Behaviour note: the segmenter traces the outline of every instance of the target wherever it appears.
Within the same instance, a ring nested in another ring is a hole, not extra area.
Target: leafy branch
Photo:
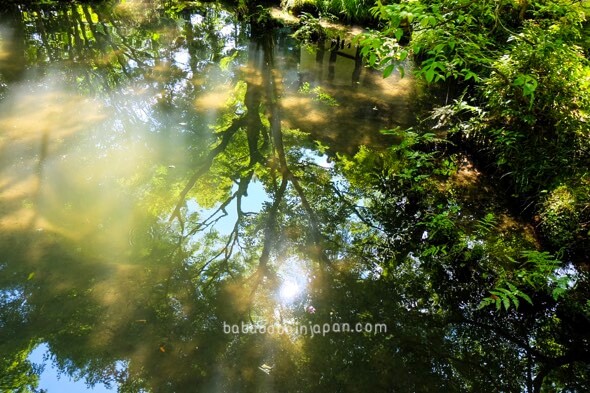
[[[549,253],[532,250],[522,251],[521,255],[524,259],[524,262],[519,262],[510,257],[506,258],[511,262],[520,264],[515,270],[508,272],[502,272],[495,288],[489,291],[490,296],[483,299],[479,304],[478,309],[495,305],[497,311],[500,311],[502,307],[507,311],[513,306],[518,309],[521,299],[532,305],[534,301],[517,286],[526,287],[536,291],[550,291],[551,295],[555,301],[559,300],[568,290],[574,281],[571,275],[560,270],[562,263]]]

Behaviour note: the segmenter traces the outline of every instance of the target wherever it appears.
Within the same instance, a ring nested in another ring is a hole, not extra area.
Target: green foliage
[[[580,226],[580,213],[581,209],[572,190],[566,185],[561,185],[550,192],[544,199],[541,209],[541,224],[544,234],[557,246],[561,248],[571,244],[575,237],[577,228]]]
[[[0,359],[0,391],[7,393],[28,393],[35,392],[39,382],[39,378],[40,370],[33,365],[27,358],[32,348],[19,351],[12,356],[8,353],[3,353]]]
[[[560,270],[564,264],[547,252],[531,251],[524,251],[522,254],[526,261],[522,268],[515,272],[516,277],[529,286],[537,290],[544,290],[550,293],[555,301],[563,297],[576,281],[574,275]]]
[[[383,28],[360,36],[358,40],[369,65],[383,69],[384,77],[403,66],[406,58],[412,58],[417,62],[413,72],[427,83],[446,83],[461,84],[467,88],[455,104],[439,109],[437,128],[448,130],[492,164],[500,177],[509,184],[511,193],[525,204],[536,208],[544,236],[554,248],[568,251],[583,259],[588,245],[585,208],[588,203],[587,177],[590,153],[589,123],[590,119],[590,63],[584,54],[587,4],[566,1],[488,2],[433,0],[429,1],[403,1],[390,4],[379,2],[371,11],[383,22]],[[564,187],[568,188],[569,195],[565,195]]]
[[[316,43],[324,40],[330,36],[330,31],[324,27],[321,20],[335,20],[336,17],[329,15],[319,18],[307,12],[303,12],[300,16],[300,21],[299,25],[292,36],[299,41],[305,43]]]
[[[590,149],[586,138],[590,92],[583,86],[588,84],[589,69],[576,44],[566,41],[564,29],[548,30],[531,23],[524,26],[522,34],[525,39],[516,39],[510,54],[503,56],[492,65],[495,71],[486,82],[482,92],[486,101],[487,123],[481,131],[489,140],[495,154],[505,158],[499,163],[509,172],[513,172],[514,182],[518,193],[538,192],[544,184],[551,183],[560,177],[570,176],[581,170]],[[493,130],[505,130],[511,137],[493,132]],[[538,160],[539,156],[548,157],[548,160]]]
[[[422,135],[414,130],[406,133],[394,129],[391,133],[401,138],[388,155],[364,151],[355,156],[356,164],[348,164],[346,174],[366,171],[363,182],[353,183],[365,189],[375,189],[375,198],[371,200],[370,211],[375,222],[379,223],[384,235],[375,239],[383,270],[380,279],[389,285],[390,297],[394,292],[399,300],[384,308],[389,312],[397,306],[409,310],[405,318],[416,315],[444,326],[446,320],[456,321],[448,326],[449,346],[457,345],[456,353],[464,356],[466,348],[471,348],[473,358],[498,355],[518,341],[525,343],[524,351],[539,351],[545,356],[560,356],[570,344],[556,337],[568,324],[555,314],[557,309],[585,307],[585,288],[579,284],[581,271],[564,267],[560,261],[548,252],[534,249],[535,243],[508,229],[501,210],[469,209],[471,201],[460,193],[452,181],[456,173],[450,170],[445,177],[437,171],[445,165],[444,155],[429,144],[437,138],[428,134]],[[525,380],[513,374],[510,388],[499,388],[495,390],[518,390],[526,384]],[[467,378],[478,390],[487,391],[490,386],[476,385],[486,378]],[[455,363],[454,368],[472,376],[473,369],[465,370]],[[498,369],[492,373],[494,382],[503,371]],[[567,383],[572,377],[560,376],[559,383]],[[480,329],[479,333],[464,326],[462,322]],[[432,330],[419,334],[425,338]],[[584,335],[582,327],[576,331]]]
[[[372,20],[370,9],[373,5],[373,1],[369,0],[286,0],[281,3],[284,8],[291,11],[296,15],[313,14],[325,16],[332,15],[343,21],[356,23],[369,22]]]
[[[416,75],[421,76],[429,83],[447,80],[448,78],[470,80],[480,80],[480,70],[491,62],[490,54],[486,49],[489,37],[484,36],[481,31],[482,24],[493,24],[492,6],[474,2],[458,5],[453,1],[418,1],[384,4],[379,1],[372,11],[376,17],[382,20],[386,27],[380,31],[361,35],[357,41],[363,46],[363,54],[367,56],[369,65],[376,66],[389,70],[394,67],[399,67],[407,57],[413,56],[421,59],[420,67],[415,70]]]
[[[489,212],[481,219],[477,220],[475,229],[480,236],[485,236],[494,229],[497,224],[497,218],[493,213]]]
[[[524,97],[530,97],[530,103],[529,107],[532,107],[534,99],[534,94],[537,87],[538,83],[532,76],[520,74],[513,82],[514,86],[522,87],[522,93]]]
[[[525,260],[524,261],[515,272],[516,277],[522,280],[522,282],[534,288],[546,286],[553,276],[556,269],[561,266],[561,261],[558,260],[548,252],[532,251],[523,251],[522,254]]]
[[[313,100],[321,102],[328,106],[333,107],[340,106],[337,100],[324,90],[321,86],[317,86],[312,89],[309,82],[304,82],[300,88],[299,87],[299,92],[303,94],[310,95],[314,95]]]
[[[502,305],[507,312],[512,305],[517,309],[518,309],[520,303],[519,298],[523,299],[532,305],[533,303],[530,297],[510,282],[506,282],[505,284],[507,288],[503,287],[497,287],[489,292],[492,296],[483,299],[478,307],[480,309],[490,305],[495,305],[497,311],[501,311]]]
[[[220,60],[219,65],[220,67],[223,71],[227,71],[230,65],[236,58],[239,52],[235,51],[237,52],[235,52],[229,56],[224,57]]]
[[[369,11],[370,7],[374,4],[373,0],[317,0],[319,8],[322,12],[336,15],[349,22],[367,22],[371,20],[371,15]]]
[[[318,9],[317,0],[281,0],[281,6],[285,9],[296,15],[303,17],[306,15],[310,15],[317,14],[319,10]]]
[[[499,272],[497,284],[494,289],[489,291],[491,296],[484,298],[477,307],[480,309],[490,305],[495,305],[498,312],[503,305],[506,311],[513,305],[517,310],[519,306],[519,298],[526,300],[529,304],[533,304],[531,299],[520,287],[530,291],[549,293],[556,302],[567,293],[575,279],[569,274],[559,270],[564,265],[547,251],[526,250],[521,252],[521,257],[517,260],[511,257],[506,258],[515,265]]]

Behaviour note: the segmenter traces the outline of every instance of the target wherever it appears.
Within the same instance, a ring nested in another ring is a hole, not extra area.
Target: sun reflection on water
[[[307,291],[307,287],[309,280],[309,274],[307,265],[305,261],[297,257],[290,257],[283,263],[279,269],[279,275],[281,282],[277,295],[279,303],[286,306],[288,305],[292,305],[299,300]]]
[[[302,292],[302,288],[295,282],[291,281],[286,281],[281,286],[279,291],[279,295],[280,299],[284,302],[291,302]]]

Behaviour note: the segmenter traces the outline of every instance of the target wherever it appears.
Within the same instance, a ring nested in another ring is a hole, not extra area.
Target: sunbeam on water
[[[278,299],[281,304],[286,305],[292,304],[302,296],[306,291],[309,275],[304,261],[296,257],[291,257],[285,261],[279,270],[279,275],[281,278],[281,284],[278,290]]]
[[[283,283],[279,291],[279,296],[282,302],[287,302],[287,303],[292,301],[302,292],[302,288],[296,283],[291,281],[286,281],[288,282]]]

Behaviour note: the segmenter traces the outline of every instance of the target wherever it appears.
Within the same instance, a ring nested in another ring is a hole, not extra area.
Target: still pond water
[[[382,272],[389,258],[404,253],[408,272],[420,262],[403,238],[426,239],[429,231],[404,228],[394,220],[380,222],[381,178],[387,147],[399,141],[379,131],[412,125],[415,93],[411,77],[384,79],[361,64],[353,44],[328,42],[319,47],[303,47],[291,37],[291,30],[262,16],[255,22],[241,21],[216,3],[169,10],[146,2],[128,2],[120,5],[3,6],[0,29],[0,345],[5,373],[2,389],[9,392],[34,380],[40,355],[29,357],[36,347],[46,349],[47,365],[69,377],[126,392],[157,392],[456,391],[456,365],[448,354],[460,331],[437,323],[433,316],[442,313],[436,304],[414,302],[411,294],[429,291],[426,277],[411,284],[400,271],[398,288]],[[402,215],[418,219],[420,214],[406,208],[408,197],[400,196],[387,206]],[[465,172],[459,182],[469,183],[478,173]],[[243,325],[270,331],[245,334]],[[342,333],[342,323],[364,331]],[[391,250],[399,242],[410,248]]]

